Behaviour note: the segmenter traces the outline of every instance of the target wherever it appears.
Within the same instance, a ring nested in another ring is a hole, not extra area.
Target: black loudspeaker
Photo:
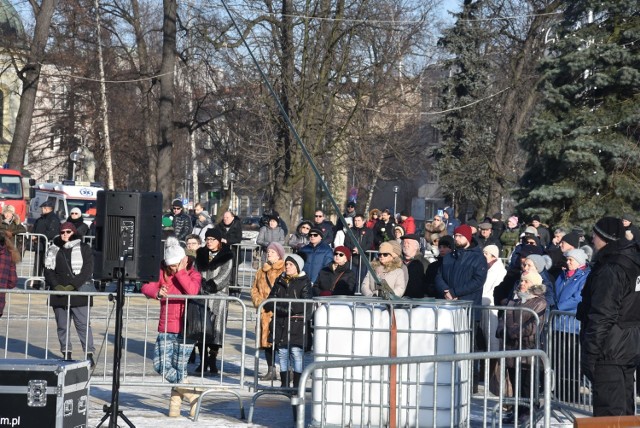
[[[124,280],[157,281],[159,277],[160,264],[163,258],[162,227],[162,193],[156,192],[99,191],[97,195],[96,238],[94,257],[94,280],[117,280],[118,271],[123,265],[120,257],[126,257],[124,264]]]

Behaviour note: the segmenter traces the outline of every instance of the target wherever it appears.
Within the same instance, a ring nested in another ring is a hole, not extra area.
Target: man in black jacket
[[[176,238],[181,241],[185,240],[187,235],[191,234],[192,228],[191,217],[184,212],[184,207],[182,201],[179,199],[174,199],[172,202],[172,218],[173,232]]]
[[[403,255],[403,261],[407,268],[409,276],[407,286],[403,297],[416,298],[423,298],[427,295],[426,282],[426,273],[429,263],[420,251],[419,236],[415,234],[409,234],[401,237],[402,241]]]
[[[442,264],[443,257],[454,250],[455,246],[453,238],[446,234],[445,236],[441,237],[438,243],[438,249],[439,253],[435,261],[429,264],[425,273],[426,287],[426,297],[436,297],[435,280],[438,271]]]
[[[365,226],[366,221],[362,214],[356,214],[353,219],[354,225],[351,230],[358,243],[365,253],[361,255],[353,240],[348,233],[345,237],[344,246],[350,249],[352,255],[351,260],[351,269],[357,274],[358,289],[367,272],[366,263],[362,261],[361,257],[367,257],[370,255],[365,252],[373,249],[373,232]]]
[[[634,415],[635,408],[634,372],[640,360],[640,271],[640,248],[635,240],[625,239],[625,229],[620,218],[604,217],[597,222],[593,229],[593,242],[595,250],[594,263],[582,292],[582,301],[578,307],[576,317],[581,323],[581,368],[583,373],[592,383],[593,407],[593,416],[609,416]]]
[[[222,221],[216,226],[221,232],[221,242],[226,245],[231,249],[233,256],[233,267],[231,277],[231,287],[235,287],[237,284],[236,277],[237,279],[236,271],[237,263],[239,259],[239,254],[240,248],[236,244],[240,244],[242,241],[242,223],[240,218],[236,216],[230,211],[225,211],[222,217]],[[234,288],[230,292],[230,294],[235,296],[240,293]]]

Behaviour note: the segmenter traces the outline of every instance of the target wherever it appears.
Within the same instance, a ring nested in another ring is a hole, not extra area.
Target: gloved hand
[[[55,292],[56,291],[73,291],[76,289],[71,285],[58,285],[54,287]]]

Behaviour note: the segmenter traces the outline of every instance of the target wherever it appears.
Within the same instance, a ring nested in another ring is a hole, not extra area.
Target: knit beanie
[[[527,234],[531,234],[537,237],[539,237],[539,236],[538,232],[536,228],[532,226],[528,226],[525,230],[524,233]]]
[[[272,242],[267,246],[267,251],[271,249],[275,251],[278,255],[280,259],[284,259],[285,254],[285,250],[283,246],[280,243],[276,242]]]
[[[334,253],[337,252],[339,252],[344,253],[347,260],[348,261],[350,261],[352,256],[351,252],[349,248],[345,246],[339,246],[334,249]]]
[[[549,269],[552,265],[552,261],[549,256],[545,256],[538,254],[531,254],[526,257],[526,259],[531,260],[534,264],[538,273],[540,273],[546,269]]]
[[[70,222],[65,222],[60,225],[60,231],[67,230],[72,230],[74,234],[75,232],[76,234],[77,230],[74,224]]]
[[[185,254],[185,250],[181,247],[179,242],[177,238],[172,236],[167,238],[165,245],[164,256],[164,261],[167,266],[177,264],[184,258]]]
[[[621,219],[613,217],[604,217],[597,222],[593,228],[593,231],[602,239],[607,242],[615,241],[624,237],[625,235],[625,229],[622,223]]]
[[[581,266],[585,265],[587,261],[588,257],[584,250],[580,249],[572,249],[564,255],[568,258],[572,258]]]
[[[454,235],[459,234],[465,237],[470,244],[472,240],[472,232],[471,228],[468,224],[464,224],[454,229]]]
[[[535,272],[528,272],[528,273],[521,276],[521,280],[525,280],[529,281],[532,285],[537,285],[542,284],[542,278],[539,273]]]
[[[484,252],[491,255],[495,258],[498,259],[499,257],[499,249],[496,245],[490,244],[492,245],[488,245],[483,248],[483,252]]]
[[[295,254],[290,254],[286,257],[285,261],[289,261],[296,265],[298,272],[298,274],[302,272],[304,267],[304,261],[299,255]]]
[[[219,241],[221,241],[222,237],[222,234],[220,230],[216,227],[212,228],[209,228],[205,233],[205,238],[207,238],[211,237]]]
[[[579,248],[579,242],[580,238],[578,234],[575,232],[571,232],[569,233],[564,235],[562,239],[561,238],[561,242],[563,241],[572,246],[575,248]]]
[[[391,241],[387,241],[382,243],[379,248],[379,253],[389,253],[393,255],[395,257],[400,257],[402,256],[402,252],[400,244],[397,241],[393,240]]]

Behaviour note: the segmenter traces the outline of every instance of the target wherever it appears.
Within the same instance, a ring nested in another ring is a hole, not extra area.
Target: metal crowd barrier
[[[14,244],[19,251],[21,256],[21,261],[17,264],[16,269],[17,276],[21,278],[38,277],[43,278],[43,272],[44,260],[49,244],[47,237],[43,234],[27,233],[21,233],[14,236]]]
[[[59,359],[63,357],[62,352],[68,349],[60,349],[55,318],[49,299],[51,295],[80,296],[94,300],[89,312],[95,347],[94,359],[97,365],[92,374],[92,385],[112,385],[113,346],[115,322],[115,304],[112,294],[96,292],[89,293],[11,289],[2,291],[7,294],[4,314],[0,319],[0,357],[5,358],[20,358]],[[139,294],[126,294],[123,310],[123,351],[121,363],[121,386],[178,386],[182,384],[170,384],[154,371],[153,364],[154,347],[157,335],[160,306],[158,301]],[[170,296],[171,299],[185,299],[187,303],[202,299],[209,303],[225,301],[228,309],[224,327],[223,344],[218,354],[219,374],[211,378],[207,372],[193,373],[196,363],[189,366],[190,376],[182,386],[205,388],[245,388],[247,312],[244,302],[234,297],[212,295],[208,296]],[[74,359],[88,358],[81,347],[76,330],[72,326],[67,336],[73,349]],[[67,310],[67,320],[71,316]],[[206,341],[202,344],[206,350]]]
[[[386,301],[374,298],[333,296],[324,298],[306,299],[267,299],[259,305],[258,314],[278,304],[289,312],[293,304],[304,304],[303,319],[310,319],[313,311],[313,323],[308,322],[303,325],[304,349],[314,351],[304,353],[303,368],[311,361],[355,359],[367,361],[373,357],[390,356],[390,332],[394,313],[397,333],[397,354],[404,356],[413,356],[437,353],[442,354],[469,353],[471,334],[469,321],[471,302],[436,300],[431,299]],[[291,395],[291,388],[281,388],[280,380],[259,381],[260,355],[261,322],[256,321],[256,332],[255,363],[254,394],[248,420],[251,424],[256,401],[262,396],[268,394]],[[363,397],[362,380],[365,373],[361,370],[345,375],[333,376],[329,382],[333,397],[337,394]],[[283,323],[277,312],[273,312],[273,317],[270,322],[270,337],[273,353],[277,354],[274,332],[285,324],[288,332],[293,322],[289,316]],[[382,388],[383,380],[388,378],[386,372],[375,376],[376,382],[366,386],[373,389]],[[468,384],[471,374],[470,365],[460,365],[464,369],[459,375]],[[274,364],[274,370],[279,374],[278,364]],[[315,396],[316,386],[314,382],[313,390]]]
[[[312,413],[311,426],[401,426],[405,427],[438,426],[462,427],[475,426],[486,427],[490,418],[493,426],[504,416],[503,407],[508,404],[526,407],[532,410],[526,420],[515,419],[515,426],[534,425],[541,420],[545,427],[550,426],[552,411],[550,401],[551,372],[547,355],[541,350],[515,351],[412,356],[404,357],[377,357],[348,360],[316,361],[308,365],[302,373],[300,384],[292,401],[297,413],[295,426],[302,428],[306,424],[305,414],[309,403]],[[484,361],[487,365],[493,358],[504,362],[505,358],[513,358],[517,361],[527,358],[533,360],[534,365],[542,365],[544,392],[542,400],[519,397],[509,398],[502,395],[490,398],[486,395],[480,400],[472,397],[468,381],[464,379],[465,367],[472,361]],[[331,388],[330,381],[348,378],[355,371],[366,374],[360,380],[361,389],[369,393],[349,395]],[[311,400],[307,400],[306,385],[310,377],[314,386]],[[399,374],[395,384],[384,377],[384,373],[393,371]],[[475,405],[482,406],[482,416],[470,411],[472,399]]]

